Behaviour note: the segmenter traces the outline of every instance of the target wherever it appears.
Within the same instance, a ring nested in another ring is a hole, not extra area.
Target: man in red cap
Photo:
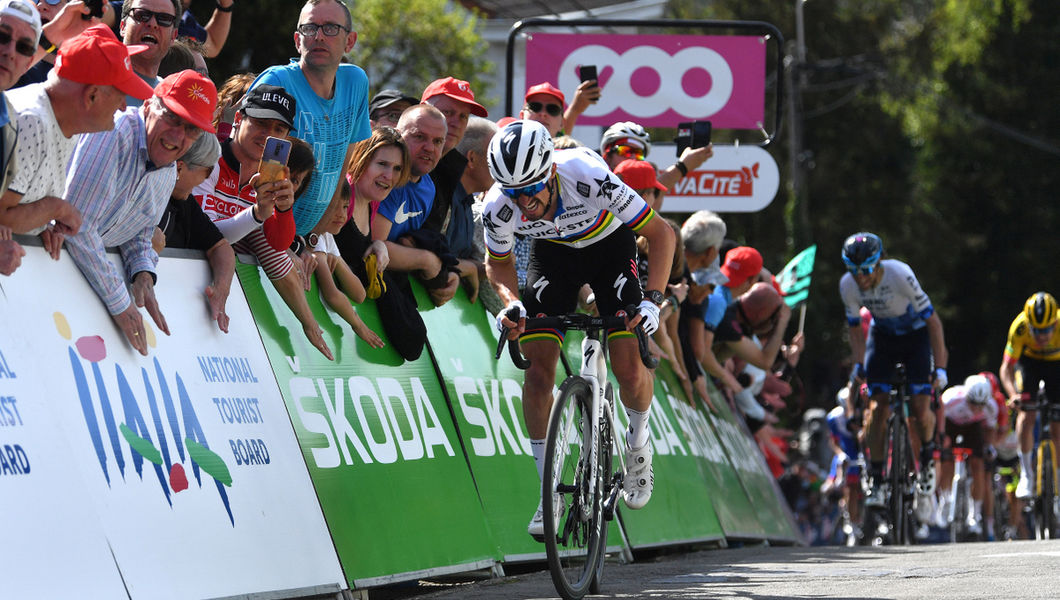
[[[470,116],[486,117],[488,113],[485,108],[474,100],[474,94],[468,82],[450,77],[446,77],[434,81],[426,87],[421,97],[421,102],[435,107],[445,116],[447,128],[446,138],[442,150],[442,157],[430,174],[431,178],[435,185],[435,198],[430,212],[423,225],[425,229],[440,233],[449,213],[457,187],[467,165],[467,158],[454,148],[462,141]]]
[[[519,114],[520,119],[537,121],[545,126],[553,137],[570,133],[575,125],[577,119],[589,106],[599,100],[601,92],[596,80],[582,82],[576,90],[573,103],[569,106],[566,105],[564,94],[549,82],[540,83],[529,88],[524,98],[524,105]]]
[[[635,190],[654,210],[659,211],[661,202],[661,192],[668,191],[667,187],[658,182],[654,166],[650,162],[628,159],[623,161],[615,168],[614,173],[620,177],[627,185]]]
[[[125,96],[131,95],[143,100],[152,96],[152,89],[131,70],[129,54],[146,50],[144,46],[126,46],[104,25],[97,25],[63,44],[54,67],[56,75],[45,82],[19,88],[6,94],[16,110],[20,141],[16,154],[20,166],[8,189],[0,199],[0,224],[9,226],[17,233],[40,234],[46,248],[54,259],[58,259],[64,236],[76,234],[81,224],[81,214],[62,198],[70,156],[83,134],[113,129],[115,113],[126,109]]]
[[[167,76],[155,89],[153,96],[140,107],[130,108],[116,115],[113,130],[84,135],[75,149],[69,166],[66,200],[82,213],[83,223],[78,234],[67,239],[67,248],[72,258],[100,297],[118,326],[135,350],[147,356],[146,330],[138,307],[145,307],[159,329],[168,335],[169,329],[156,301],[153,290],[158,256],[151,244],[154,230],[167,204],[176,180],[175,160],[184,154],[201,134],[214,132],[212,120],[217,101],[216,87],[208,78],[190,69]],[[120,247],[124,270],[107,260],[105,247]]]

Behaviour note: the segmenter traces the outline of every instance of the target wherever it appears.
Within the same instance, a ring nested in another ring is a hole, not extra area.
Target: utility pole
[[[789,230],[788,237],[795,250],[805,247],[811,243],[812,234],[809,216],[809,201],[804,168],[805,158],[803,147],[802,100],[801,95],[802,89],[806,82],[806,54],[803,9],[804,0],[794,0],[796,34],[794,42],[794,52],[788,54],[785,60],[785,74],[788,93],[788,122],[790,126],[789,153],[789,166],[790,180],[788,184],[789,198],[787,214]]]

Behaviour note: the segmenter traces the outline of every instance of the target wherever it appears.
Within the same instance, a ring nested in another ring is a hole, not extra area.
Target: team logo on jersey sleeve
[[[605,197],[609,200],[612,200],[612,195],[615,189],[618,188],[618,184],[611,181],[609,175],[605,175],[604,179],[594,179],[598,184],[600,189],[596,197]]]
[[[513,215],[513,211],[511,207],[507,205],[503,205],[498,211],[497,214],[497,218],[501,221],[506,223],[510,221],[510,220]]]
[[[579,194],[586,198],[590,198],[591,189],[590,185],[584,182],[579,181],[576,185],[576,189]]]

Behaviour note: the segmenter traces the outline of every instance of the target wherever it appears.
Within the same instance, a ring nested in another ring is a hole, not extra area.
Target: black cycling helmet
[[[883,249],[882,242],[877,235],[867,232],[859,232],[848,237],[843,244],[842,255],[843,260],[849,270],[863,269],[866,274],[871,273],[881,258]]]

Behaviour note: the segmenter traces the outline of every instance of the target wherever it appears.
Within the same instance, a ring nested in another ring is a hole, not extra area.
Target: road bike
[[[908,421],[908,409],[910,402],[907,387],[905,366],[899,362],[896,367],[889,398],[890,414],[887,421],[886,442],[884,453],[883,488],[887,500],[884,507],[864,507],[862,530],[865,544],[878,545],[888,542],[892,544],[910,544],[915,542],[916,518],[914,514],[914,504],[917,476],[916,462],[913,456]]]
[[[968,471],[967,462],[972,453],[972,449],[958,446],[961,441],[961,436],[957,436],[952,449],[954,457],[954,471],[951,488],[949,510],[947,517],[950,533],[950,541],[954,543],[967,540],[974,536],[968,527],[968,515],[974,508],[971,492],[972,481]]]
[[[567,378],[560,387],[551,409],[547,435],[542,497],[544,540],[551,577],[558,592],[566,600],[578,600],[588,593],[599,593],[605,559],[608,523],[613,520],[626,473],[624,452],[618,452],[618,466],[614,467],[613,454],[614,444],[624,429],[617,423],[612,385],[607,380],[607,330],[626,329],[625,316],[599,317],[576,313],[553,317],[527,318],[526,329],[581,330],[586,334],[582,344],[580,372]],[[507,340],[508,332],[502,331],[496,354],[499,358],[506,340],[513,363],[523,370],[531,364],[519,351],[518,342]],[[636,332],[641,360],[651,370],[659,363],[648,351],[647,337],[638,326]],[[631,305],[625,312],[635,316],[637,308]]]
[[[1050,403],[1045,393],[1044,382],[1040,380],[1036,400],[1033,404],[1020,404],[1021,411],[1038,411],[1040,426],[1040,438],[1037,450],[1034,455],[1035,473],[1034,477],[1035,493],[1029,504],[1033,527],[1037,539],[1055,539],[1057,535],[1057,515],[1060,510],[1057,493],[1057,458],[1056,449],[1051,436],[1051,422],[1060,420],[1060,405]]]

